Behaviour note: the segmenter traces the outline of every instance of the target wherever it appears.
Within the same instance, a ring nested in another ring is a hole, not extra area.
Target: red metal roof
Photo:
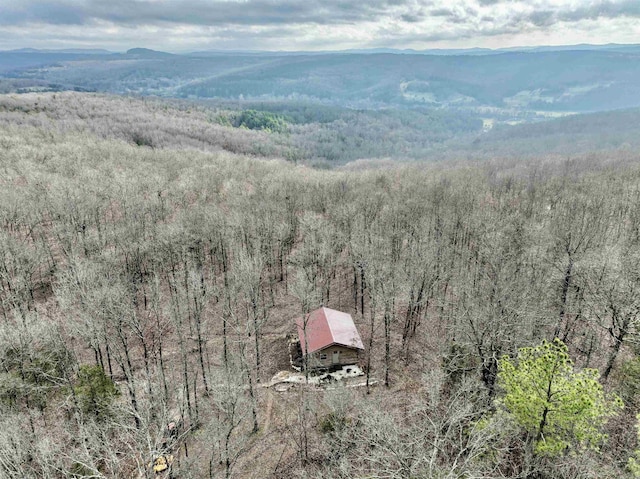
[[[308,316],[298,317],[296,321],[302,351],[306,353],[312,353],[335,344],[357,349],[364,349],[362,341],[350,314],[323,307],[311,312]],[[308,340],[308,350],[307,352],[306,344]]]

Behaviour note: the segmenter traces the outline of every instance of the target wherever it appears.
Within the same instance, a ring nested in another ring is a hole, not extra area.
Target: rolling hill
[[[640,54],[636,47],[620,47],[596,50],[522,51],[496,53],[489,55],[415,55],[392,53],[336,53],[316,54],[206,53],[186,55],[176,55],[135,48],[122,55],[0,52],[0,74],[6,78],[49,82],[70,89],[76,88],[105,92],[187,98],[275,100],[298,100],[357,108],[413,108],[418,106],[473,111],[491,118],[526,119],[540,117],[540,112],[591,112],[640,106]]]

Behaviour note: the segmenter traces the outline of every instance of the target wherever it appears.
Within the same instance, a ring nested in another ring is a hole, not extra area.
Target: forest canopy
[[[638,336],[640,303],[640,157],[631,149],[567,156],[434,162],[352,162],[348,167],[324,170],[286,160],[299,122],[288,112],[250,114],[263,122],[287,121],[288,134],[224,125],[235,110],[73,93],[0,97],[0,475],[11,477],[152,477],[154,465],[166,465],[176,477],[364,478],[467,477],[611,478],[628,477],[637,449],[636,416],[639,412]],[[322,305],[350,313],[363,338],[362,377],[348,387],[299,384],[282,386],[278,373],[291,370],[289,348],[295,320]],[[545,439],[556,433],[553,454],[530,454],[539,410],[526,400],[522,415],[509,395],[531,396],[513,388],[528,361],[535,366],[539,344],[546,344],[563,373],[559,385],[603,407],[581,431],[560,418],[544,424]],[[328,111],[321,115],[384,122],[405,120],[404,113]],[[626,403],[623,410],[599,400],[616,395]],[[565,440],[580,450],[580,457],[562,453]],[[576,392],[574,380],[590,383]]]

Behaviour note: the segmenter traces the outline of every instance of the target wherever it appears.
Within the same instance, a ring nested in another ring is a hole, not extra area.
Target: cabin
[[[305,363],[304,359],[306,355],[308,369],[336,369],[343,366],[357,364],[360,356],[360,352],[364,350],[362,340],[350,314],[324,307],[322,307],[302,317],[296,319],[301,358],[301,367]]]

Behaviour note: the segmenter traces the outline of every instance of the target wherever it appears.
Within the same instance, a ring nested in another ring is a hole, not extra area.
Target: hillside
[[[69,93],[0,97],[0,461],[1,477],[157,477],[151,469],[158,457],[170,458],[173,477],[292,478],[535,477],[549,479],[629,477],[628,460],[637,454],[636,415],[640,412],[639,331],[640,155],[629,150],[549,158],[399,164],[383,169],[319,170],[259,155],[259,142],[281,149],[278,133],[224,125],[239,113],[228,109],[193,108],[179,103]],[[295,319],[322,305],[351,313],[366,347],[360,362],[366,376],[324,386],[281,383],[282,372],[290,369],[288,343]],[[572,361],[561,387],[584,369],[594,396],[574,400],[560,388],[548,421],[531,428],[509,410],[506,365],[526,355],[522,348],[560,337]],[[244,120],[260,119],[279,129],[278,118],[249,115]],[[257,144],[226,150],[223,141]],[[581,430],[565,426],[568,403],[571,424],[588,424]],[[144,142],[130,135],[135,124],[142,128]],[[280,112],[292,129],[297,125],[291,113]],[[626,404],[623,410],[613,406],[616,395]],[[546,441],[562,450],[544,449]]]
[[[638,151],[640,144],[639,128],[640,122],[640,109],[626,109],[621,110],[569,116],[532,124],[498,125],[489,131],[475,137],[472,141],[460,142],[453,141],[446,143],[444,156],[450,158],[470,156],[477,158],[511,157],[532,158],[548,155],[572,156],[597,152],[613,152],[620,150]]]
[[[190,98],[285,100],[301,100],[359,108],[428,106],[479,111],[490,117],[508,116],[513,119],[535,117],[537,112],[588,112],[640,106],[640,57],[636,47],[618,49],[505,52],[488,55],[414,55],[395,53],[346,53],[300,54],[237,53],[232,55],[214,52],[186,55],[173,55],[135,48],[124,54],[94,55],[76,55],[56,53],[0,52],[0,71],[5,77],[45,81],[68,89],[79,88],[98,91]]]
[[[216,108],[207,109],[190,103],[174,103],[132,98],[69,92],[45,93],[0,96],[0,123],[6,126],[27,126],[54,130],[63,133],[84,133],[104,139],[114,139],[141,146],[166,149],[193,149],[207,151],[226,151],[263,157],[285,157],[290,147],[286,138],[278,135],[270,135],[263,131],[235,128],[228,124],[221,124],[220,116],[224,111]]]
[[[548,156],[572,156],[598,152],[616,154],[619,150],[631,153],[640,150],[638,130],[640,110],[632,109],[571,116],[530,124],[507,125],[498,123],[490,130],[483,130],[481,119],[473,115],[428,108],[410,109],[358,110],[300,102],[199,101],[125,97],[73,92],[41,92],[0,97],[0,125],[25,125],[65,132],[86,132],[104,139],[113,139],[157,149],[192,149],[209,152],[224,151],[257,157],[279,158],[303,164],[329,168],[356,161],[360,164],[372,160],[413,161],[418,160],[437,161],[470,158],[481,160],[496,158],[534,158]]]
[[[385,158],[392,156],[400,160],[426,158],[435,147],[451,139],[480,131],[482,121],[470,116],[430,110],[403,111],[399,110],[373,111],[365,110],[357,111],[336,107],[322,107],[301,103],[198,103],[191,101],[167,101],[78,93],[49,93],[43,92],[0,97],[0,123],[54,128],[62,131],[89,132],[106,139],[113,138],[149,147],[178,149],[191,148],[207,151],[226,151],[263,157],[273,157],[328,166],[360,159]]]

